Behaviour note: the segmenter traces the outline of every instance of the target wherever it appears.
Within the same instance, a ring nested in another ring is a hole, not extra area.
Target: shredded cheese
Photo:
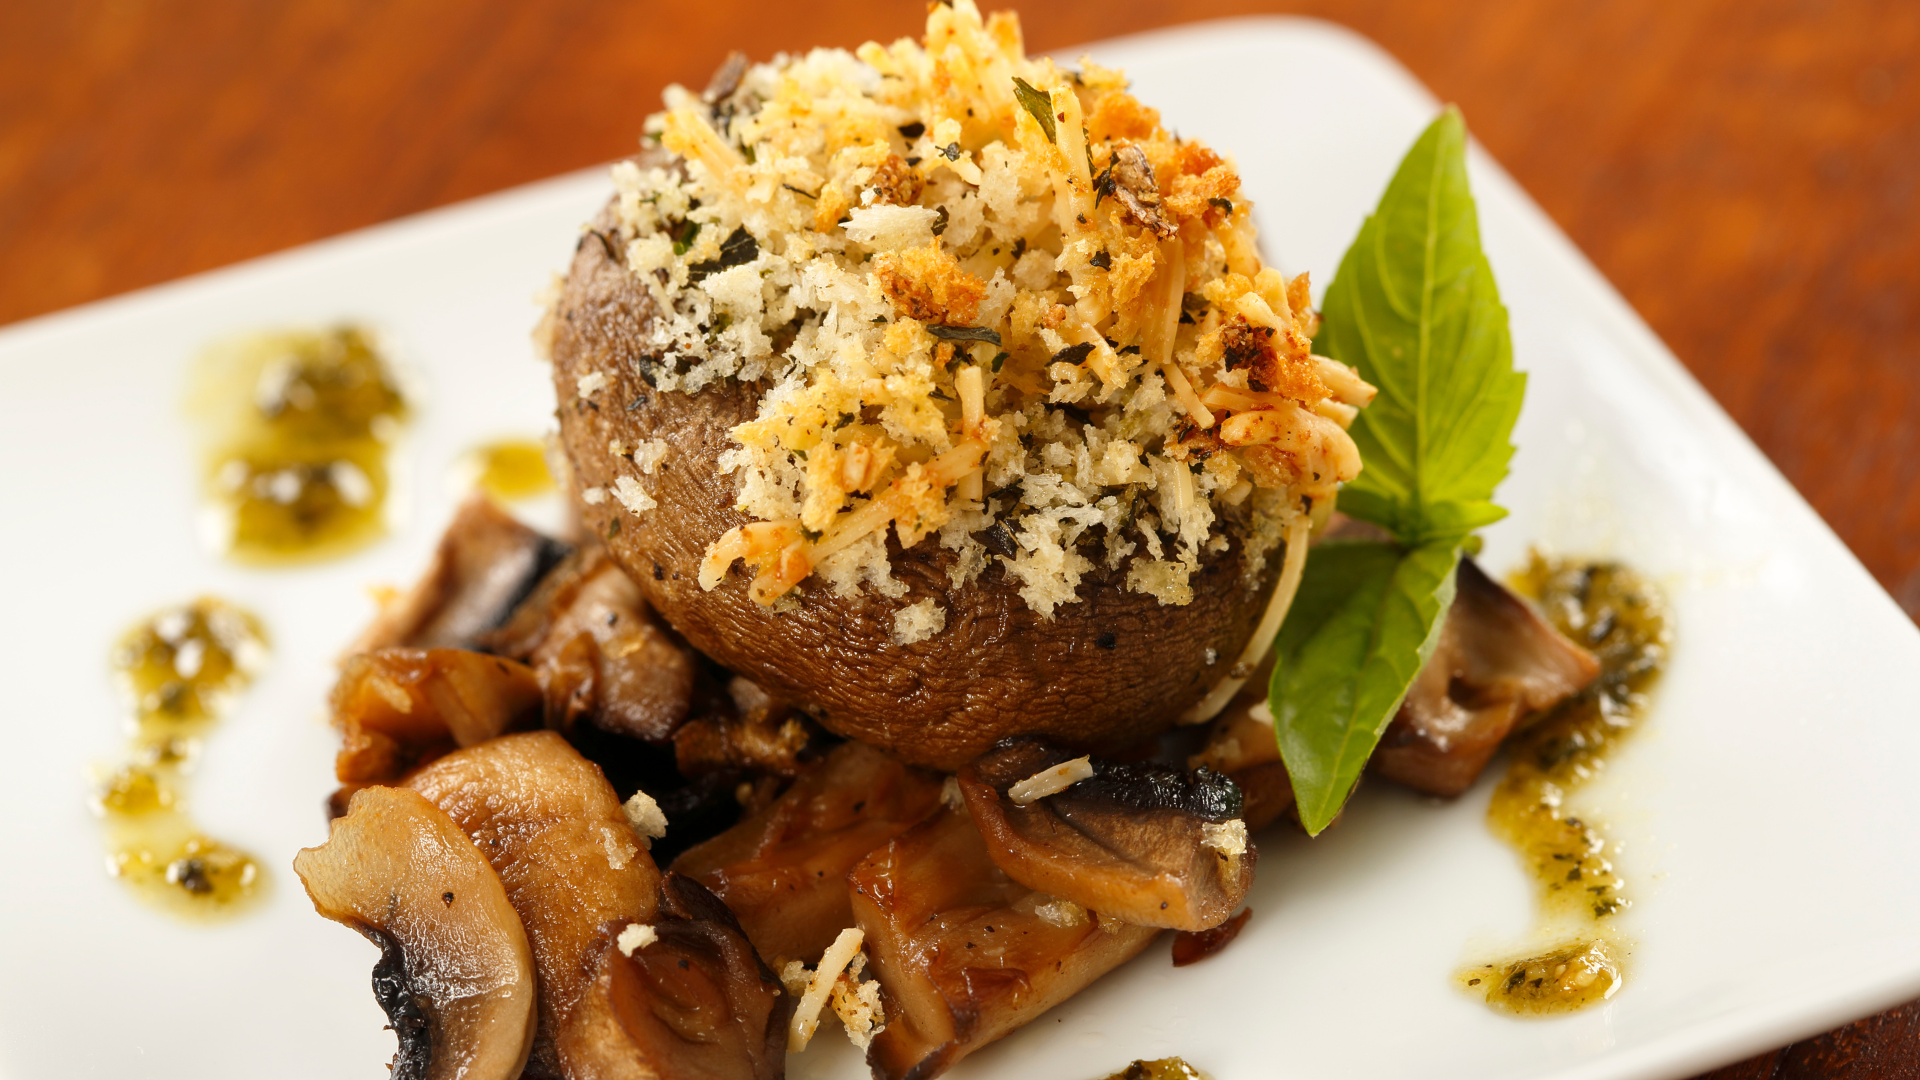
[[[1201,828],[1201,842],[1203,846],[1213,849],[1227,856],[1240,856],[1247,850],[1248,834],[1244,819],[1233,819],[1223,823],[1203,822]]]
[[[651,925],[630,922],[619,934],[616,939],[616,946],[622,954],[630,957],[634,952],[651,944],[657,940],[657,933]]]
[[[1064,791],[1072,785],[1095,775],[1088,756],[1082,756],[1041,771],[1012,785],[1008,790],[1008,798],[1017,806],[1027,806],[1040,799]]]
[[[623,810],[628,821],[643,848],[650,849],[652,840],[663,838],[666,834],[668,823],[664,813],[653,798],[643,791],[637,792],[623,804]]]
[[[788,1048],[791,1053],[804,1050],[817,1030],[820,1015],[840,977],[859,952],[864,940],[863,932],[856,928],[846,928],[826,950],[818,966],[812,973],[794,1011],[789,1028]]]

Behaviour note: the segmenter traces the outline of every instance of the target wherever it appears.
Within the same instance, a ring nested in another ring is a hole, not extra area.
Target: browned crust
[[[1019,583],[996,565],[957,591],[946,576],[956,557],[929,538],[904,556],[889,537],[894,573],[911,591],[897,603],[867,593],[844,599],[814,580],[802,583],[795,608],[777,615],[747,597],[748,576],[738,564],[711,593],[698,588],[697,568],[710,543],[748,519],[734,509],[736,482],[716,467],[732,426],[752,417],[763,386],[724,382],[694,395],[656,391],[643,377],[642,328],[653,310],[650,298],[591,232],[579,243],[554,322],[553,359],[562,443],[573,465],[573,498],[585,524],[637,580],[647,599],[696,648],[806,710],[839,734],[863,739],[914,763],[953,769],[1008,734],[1035,733],[1088,749],[1114,750],[1165,729],[1222,677],[1243,648],[1272,580],[1247,587],[1239,539],[1192,575],[1193,603],[1166,608],[1150,595],[1125,590],[1123,573],[1092,573],[1080,589],[1081,602],[1059,607],[1050,622],[1029,609],[1017,594]],[[899,606],[932,597],[948,612],[944,631],[910,646],[894,645],[891,620]],[[578,495],[589,487],[612,489],[619,476],[633,476],[660,506],[643,515],[628,514],[613,497],[589,506]],[[610,439],[632,444],[657,437],[673,449],[651,477],[607,453]],[[605,386],[587,400],[576,395],[576,383],[590,371],[606,375]]]

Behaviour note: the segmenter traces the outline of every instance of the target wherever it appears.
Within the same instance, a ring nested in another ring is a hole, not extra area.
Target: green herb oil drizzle
[[[161,612],[130,630],[112,652],[111,663],[133,707],[128,761],[103,780],[93,803],[106,828],[109,871],[143,900],[173,914],[199,918],[239,913],[263,893],[266,881],[258,861],[246,853],[204,834],[186,813],[185,778],[206,734],[264,663],[268,645],[257,618],[218,600],[206,598]]]
[[[1500,1010],[1525,1016],[1573,1011],[1611,997],[1624,982],[1624,951],[1609,920],[1630,905],[1624,882],[1606,855],[1610,843],[1601,828],[1567,811],[1565,798],[1604,767],[1606,758],[1642,718],[1650,689],[1667,662],[1671,636],[1664,598],[1645,578],[1620,564],[1545,559],[1537,553],[1512,582],[1517,590],[1536,599],[1559,631],[1596,653],[1602,672],[1589,688],[1519,732],[1510,743],[1508,771],[1491,800],[1487,818],[1493,830],[1522,856],[1537,884],[1543,924],[1570,928],[1565,940],[1541,954],[1477,966],[1461,974],[1462,984]]]

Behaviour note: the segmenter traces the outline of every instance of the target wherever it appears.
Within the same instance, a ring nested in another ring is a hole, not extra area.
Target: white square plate
[[[363,587],[412,579],[455,502],[444,476],[462,451],[491,436],[542,431],[552,410],[548,379],[526,343],[537,291],[611,187],[596,169],[0,331],[0,654],[13,740],[1,761],[0,1073],[12,1078],[376,1077],[394,1045],[367,989],[374,948],[313,914],[287,864],[297,848],[320,841],[335,740],[322,718],[333,656],[372,612]],[[1488,784],[1445,806],[1370,784],[1338,827],[1313,843],[1280,828],[1266,836],[1250,926],[1235,947],[1195,968],[1171,969],[1163,944],[950,1075],[1068,1079],[1100,1076],[1133,1058],[1181,1054],[1218,1077],[1680,1077],[1920,995],[1920,636],[1862,568],[1552,224],[1487,157],[1471,161],[1487,251],[1511,312],[1517,362],[1531,373],[1514,473],[1500,494],[1514,515],[1490,531],[1485,562],[1505,571],[1535,542],[1570,553],[1618,556],[1651,572],[1671,590],[1679,643],[1648,723],[1581,806],[1608,824],[1637,901],[1624,925],[1635,944],[1627,986],[1606,1006],[1552,1022],[1504,1019],[1454,989],[1452,971],[1529,926],[1530,884],[1482,822]],[[180,402],[190,361],[208,342],[252,329],[342,320],[371,322],[425,380],[424,406],[402,453],[413,478],[405,526],[365,554],[309,570],[251,571],[209,557],[194,537],[196,461]],[[1271,19],[1218,23],[1095,46],[1171,124],[1236,155],[1276,258],[1322,283],[1437,103],[1371,44],[1320,22]],[[222,927],[185,926],[138,905],[103,873],[100,834],[86,807],[89,767],[114,758],[123,711],[106,673],[106,651],[122,628],[158,607],[209,592],[261,613],[276,643],[272,665],[210,741],[191,798],[208,830],[261,856],[276,878],[266,910]],[[792,1063],[798,1077],[860,1076],[852,1051],[835,1038]]]

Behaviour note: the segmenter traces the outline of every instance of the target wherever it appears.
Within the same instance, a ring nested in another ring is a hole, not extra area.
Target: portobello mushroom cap
[[[584,525],[634,578],[646,599],[693,647],[801,707],[830,730],[874,744],[911,763],[953,770],[1010,734],[1036,733],[1073,746],[1111,752],[1167,729],[1221,679],[1246,645],[1273,585],[1278,558],[1256,579],[1246,572],[1244,540],[1234,527],[1225,550],[1208,554],[1191,578],[1192,602],[1176,607],[1126,587],[1126,571],[1097,568],[1085,574],[1075,603],[1060,605],[1049,619],[1032,610],[1019,595],[1020,582],[997,565],[957,589],[947,575],[959,557],[930,537],[904,553],[889,533],[888,556],[908,595],[892,601],[864,591],[849,597],[804,581],[796,602],[778,613],[748,597],[749,574],[736,565],[711,592],[698,585],[698,569],[711,544],[752,519],[735,509],[736,481],[718,465],[733,426],[754,418],[766,384],[722,380],[695,394],[656,390],[645,377],[644,329],[654,317],[654,301],[599,237],[613,228],[611,207],[579,243],[553,318],[552,354],[561,440],[572,467],[571,494]],[[895,644],[892,621],[898,608],[930,598],[947,612],[943,631],[910,645]],[[656,438],[672,448],[651,475],[634,477],[632,466],[608,450],[611,441],[632,445]],[[639,483],[657,506],[636,515],[609,497],[590,504],[579,496],[587,489],[613,490],[620,478]],[[638,159],[642,168],[672,165],[672,158],[654,150]],[[579,394],[579,381],[592,373],[605,379],[591,395]]]
[[[508,1080],[520,1076],[536,1034],[536,979],[527,935],[496,874],[475,846],[447,815],[415,791],[373,786],[356,793],[347,814],[333,822],[327,842],[297,854],[293,865],[318,913],[362,933],[382,949],[373,976],[374,990],[400,1042],[391,1073],[393,1080]]]

